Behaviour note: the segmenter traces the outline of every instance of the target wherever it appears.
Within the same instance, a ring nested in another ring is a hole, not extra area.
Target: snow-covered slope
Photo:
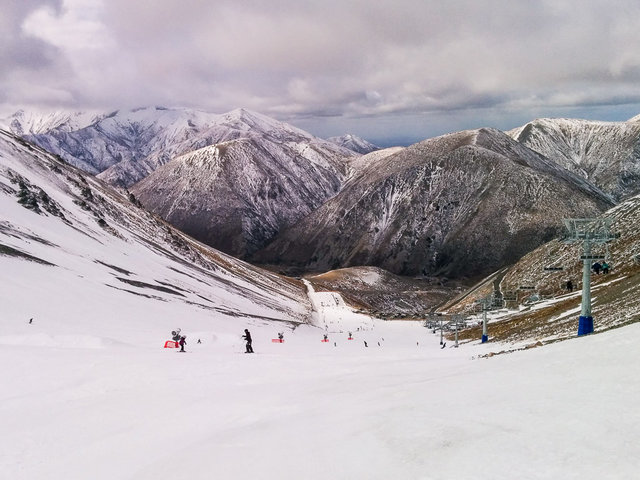
[[[333,137],[328,138],[327,140],[335,144],[361,154],[366,154],[375,151],[381,148],[355,135],[351,134],[346,134],[341,136]]]
[[[64,132],[68,132],[84,128],[100,120],[103,115],[87,112],[52,112],[45,114],[41,114],[20,110],[6,118],[0,119],[0,128],[10,132],[18,136],[44,134],[53,130]]]
[[[640,398],[640,378],[636,371],[640,325],[634,325],[601,334],[516,353],[477,359],[506,346],[495,342],[462,344],[461,348],[440,348],[437,336],[417,322],[388,322],[355,315],[338,302],[325,306],[336,294],[316,294],[326,332],[302,325],[294,330],[259,324],[251,327],[256,355],[243,355],[239,337],[219,327],[215,319],[194,319],[195,312],[187,308],[156,310],[131,307],[129,317],[112,325],[118,340],[97,342],[107,331],[97,314],[87,315],[81,322],[53,325],[48,315],[37,316],[29,326],[22,311],[4,306],[0,318],[0,361],[5,386],[0,393],[0,425],[7,434],[0,436],[0,469],[11,480],[90,479],[94,480],[187,478],[191,480],[233,480],[251,478],[264,480],[431,479],[572,479],[591,480],[635,478],[639,465],[636,441],[640,425],[635,399]],[[182,354],[160,348],[167,327],[189,322],[187,353]],[[284,331],[285,343],[271,343],[277,331]],[[325,332],[329,342],[320,341]]]
[[[267,137],[252,134],[245,138],[224,142],[186,154],[162,166],[131,189],[137,198],[152,211],[183,231],[206,243],[233,255],[244,257],[262,247],[283,228],[292,224],[318,207],[328,198],[338,192],[346,175],[347,165],[340,153],[329,150],[310,139],[304,142],[287,141],[287,137],[271,140]]]
[[[613,203],[594,186],[496,130],[483,129],[447,135],[416,144],[361,168],[339,193],[298,224],[279,235],[275,241],[254,257],[255,261],[269,263],[279,259],[294,267],[324,270],[355,265],[376,265],[397,274],[425,273],[468,277],[486,273],[516,260],[525,253],[557,235],[562,227],[561,218],[569,216],[594,215],[610,207]]]
[[[5,132],[0,132],[0,270],[2,306],[10,311],[57,325],[72,324],[84,333],[83,318],[101,324],[105,337],[116,339],[130,329],[145,330],[149,321],[131,318],[131,312],[144,310],[159,323],[169,326],[203,325],[210,321],[239,323],[268,320],[299,323],[307,321],[310,307],[302,284],[256,268],[197,243],[136,205],[133,197],[127,198],[109,187],[39,149]]]
[[[523,144],[557,162],[564,167],[584,177],[618,200],[625,198],[640,192],[640,123],[632,119],[627,122],[604,122],[570,119],[540,119],[508,132],[512,137]]]
[[[100,178],[114,185],[129,186],[144,178],[158,167],[176,156],[210,145],[239,138],[250,138],[282,143],[293,142],[310,145],[328,152],[332,155],[353,156],[354,152],[317,138],[295,127],[255,112],[239,109],[220,115],[189,109],[170,109],[162,107],[152,107],[126,111],[117,111],[103,115],[94,122],[79,129],[70,129],[65,125],[44,131],[40,128],[35,135],[26,135],[27,139],[58,155],[73,165],[94,174],[99,174]]]
[[[175,153],[174,146],[202,133],[215,123],[220,116],[192,110],[154,107],[125,111],[117,111],[104,115],[95,122],[78,130],[54,129],[39,134],[25,136],[30,140],[74,165],[92,174],[99,174],[114,165],[122,163],[129,165],[118,175],[105,175],[112,184],[128,185],[139,179],[148,170],[169,159]],[[155,152],[157,158],[146,159]]]

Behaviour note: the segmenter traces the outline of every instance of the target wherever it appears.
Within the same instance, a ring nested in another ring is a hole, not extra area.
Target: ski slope
[[[0,359],[5,387],[0,394],[0,471],[10,480],[69,479],[279,479],[602,479],[635,478],[640,464],[637,453],[640,422],[637,405],[640,389],[636,366],[640,324],[522,352],[479,359],[479,355],[503,349],[500,345],[472,343],[458,348],[440,348],[439,337],[415,322],[384,322],[352,313],[335,293],[309,292],[317,311],[318,326],[286,326],[262,321],[195,323],[183,331],[187,336],[187,353],[161,348],[171,332],[144,310],[132,311],[137,327],[117,338],[104,337],[101,324],[86,319],[82,335],[61,323],[51,325],[36,317],[31,325],[15,311],[7,312],[0,334]],[[241,333],[246,326],[253,333],[255,355],[245,354]],[[284,344],[271,343],[279,331],[284,332]],[[352,331],[355,340],[347,341],[347,331]],[[331,342],[320,342],[326,332]]]

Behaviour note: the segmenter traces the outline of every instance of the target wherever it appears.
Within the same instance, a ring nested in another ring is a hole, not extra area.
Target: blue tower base
[[[482,335],[481,342],[482,343],[484,343],[488,341],[488,335]]]
[[[589,334],[593,332],[594,330],[593,317],[589,316],[580,316],[579,321],[578,336]]]

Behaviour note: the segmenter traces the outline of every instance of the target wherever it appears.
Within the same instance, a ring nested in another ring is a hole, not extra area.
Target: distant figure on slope
[[[186,343],[186,336],[181,336],[179,342],[180,348],[181,346],[180,352],[185,352],[184,347]]]
[[[33,318],[30,318],[29,322],[27,323],[32,324]]]
[[[367,347],[368,347],[368,345],[366,341],[364,341],[364,346]]]
[[[252,346],[252,340],[250,332],[246,329],[244,330],[245,334],[241,337],[246,340],[246,352],[244,353],[254,353]]]
[[[282,343],[284,335],[282,334],[284,333],[280,332],[278,334],[278,338]]]
[[[593,271],[597,274],[599,275],[602,268],[602,265],[598,262],[596,261],[592,266]]]
[[[609,268],[610,268],[609,264],[605,261],[603,261],[602,266],[602,273],[604,274],[608,274],[609,272]]]
[[[324,333],[323,338],[325,342],[328,341],[328,336],[329,335],[325,334]]]
[[[201,341],[201,339],[198,339],[197,343],[199,344],[203,343]]]
[[[571,280],[569,278],[566,283],[566,287],[567,291],[572,292],[573,288],[573,284]]]

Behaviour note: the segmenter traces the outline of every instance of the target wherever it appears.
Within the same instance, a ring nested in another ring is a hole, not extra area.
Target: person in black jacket
[[[186,338],[185,336],[181,336],[179,341],[180,347],[181,347],[180,352],[185,352],[184,347],[186,343]]]
[[[246,340],[246,352],[244,353],[254,353],[252,346],[252,340],[250,332],[246,329],[244,330],[245,334],[242,338]]]

